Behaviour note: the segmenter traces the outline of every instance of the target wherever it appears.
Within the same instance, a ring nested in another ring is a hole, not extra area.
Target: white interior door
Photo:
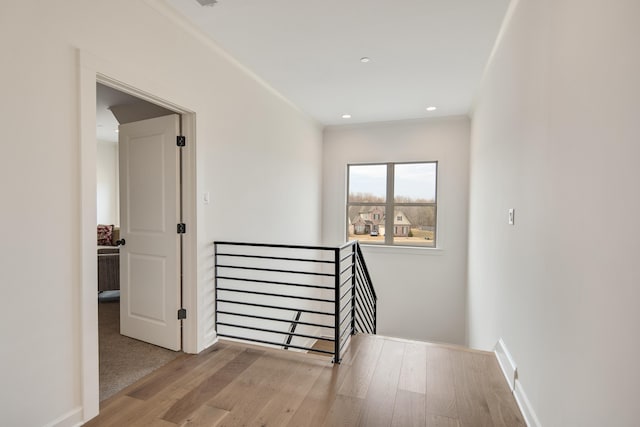
[[[121,334],[173,350],[181,350],[180,321],[176,318],[181,299],[179,249],[179,236],[176,229],[179,219],[180,188],[179,181],[180,168],[179,149],[176,144],[176,137],[179,133],[179,115],[170,115],[121,125],[119,129],[121,237],[126,242],[120,249],[120,305]]]

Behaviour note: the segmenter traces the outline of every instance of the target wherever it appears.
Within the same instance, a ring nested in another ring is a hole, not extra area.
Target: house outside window
[[[358,240],[365,244],[376,244],[436,247],[437,203],[436,197],[437,183],[437,161],[429,162],[358,164],[348,165],[347,202],[347,240]]]

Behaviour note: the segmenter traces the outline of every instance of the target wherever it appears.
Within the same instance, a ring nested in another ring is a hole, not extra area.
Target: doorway
[[[81,419],[87,421],[99,414],[99,373],[98,320],[96,244],[96,154],[96,82],[100,83],[179,113],[183,117],[182,129],[187,141],[183,154],[185,173],[183,177],[183,216],[186,220],[187,232],[183,237],[182,306],[186,311],[186,319],[182,320],[182,348],[184,353],[197,353],[203,349],[204,336],[198,326],[198,266],[196,198],[196,167],[195,112],[185,107],[196,103],[192,95],[176,90],[176,86],[155,78],[147,74],[141,74],[136,66],[99,57],[86,50],[77,49],[79,136],[78,146],[79,178],[77,190],[80,196],[78,227],[80,231],[78,257],[80,268],[77,296],[79,309],[78,318],[80,363]]]
[[[176,146],[176,139],[181,133],[181,114],[97,82],[96,89],[97,180],[98,266],[98,312],[100,401],[105,399],[177,357],[182,349],[181,323],[176,314],[181,307],[182,271],[181,235],[176,234],[175,224],[182,222],[181,174],[182,170],[181,148]]]
[[[166,347],[193,353],[197,352],[194,338],[197,334],[196,307],[194,303],[195,289],[195,239],[195,155],[193,135],[195,120],[194,113],[111,79],[96,73],[93,82],[93,104],[96,108],[92,136],[88,132],[87,120],[83,120],[82,143],[104,139],[105,133],[113,132],[107,151],[112,151],[111,160],[113,165],[111,193],[119,194],[119,176],[120,160],[117,133],[120,123],[114,119],[117,114],[121,123],[152,121],[154,117],[173,115],[176,119],[177,134],[186,136],[188,144],[180,150],[179,165],[183,165],[183,177],[177,181],[182,190],[174,208],[180,216],[175,220],[189,225],[189,233],[177,237],[173,234],[180,257],[176,261],[175,281],[168,277],[167,284],[178,281],[177,296],[177,305],[171,316],[165,316],[165,320],[170,320],[179,325],[174,331],[175,338],[171,345],[160,343]],[[83,383],[83,399],[85,403],[85,414],[90,414],[97,410],[97,403],[104,398],[104,388],[101,383],[104,377],[100,364],[104,355],[105,342],[115,346],[125,344],[125,349],[116,352],[119,356],[128,355],[130,361],[116,361],[115,365],[120,366],[115,375],[112,369],[109,389],[112,394],[114,387],[120,389],[182,353],[147,344],[141,341],[154,341],[153,337],[137,336],[135,340],[120,335],[120,310],[117,292],[102,292],[103,302],[97,304],[95,278],[92,293],[90,284],[83,285],[83,299],[82,319],[83,343],[100,342],[99,361],[95,366],[92,361],[98,351],[83,346],[83,371],[87,374]],[[82,217],[86,236],[93,235],[93,268],[88,268],[90,244],[84,244],[87,239],[83,239],[83,276],[96,275],[95,222],[122,225],[118,213],[121,205],[120,197],[112,194],[112,205],[105,217],[105,209],[95,208],[97,199],[105,197],[104,184],[101,189],[95,182],[91,191],[83,191]],[[95,177],[101,166],[100,154],[105,151],[103,147],[94,151],[94,155],[82,157],[82,174],[84,178],[91,174]],[[147,261],[153,257],[133,249],[135,238],[128,247],[125,234],[114,236],[114,241],[123,240],[116,248],[131,248],[135,255],[127,257],[129,261],[146,257]],[[144,312],[139,304],[129,311],[136,318],[150,320],[150,324],[159,324],[162,316],[154,316],[153,312]],[[86,111],[92,98],[88,96],[89,82],[85,77],[81,93],[81,104]],[[142,287],[133,292],[139,301],[154,300],[153,295],[148,299],[145,294],[150,289]],[[135,357],[135,347],[144,347],[145,357]],[[106,113],[111,116],[111,124],[103,122],[100,115]],[[87,196],[93,194],[93,213],[88,207]],[[131,361],[142,361],[144,366],[136,368]],[[177,321],[178,307],[183,318],[186,313],[186,319]],[[94,225],[89,229],[87,221],[92,215]],[[100,321],[93,324],[95,318],[91,312],[99,315]],[[176,233],[176,223],[171,227],[163,227]],[[140,149],[135,148],[133,157],[141,155]],[[133,273],[145,273],[144,269],[137,268]],[[176,149],[176,139],[174,134],[172,148]],[[155,349],[155,355],[149,353],[149,348]],[[103,337],[104,331],[109,332],[107,338]],[[100,385],[100,397],[96,392]],[[105,108],[116,106],[110,110]]]

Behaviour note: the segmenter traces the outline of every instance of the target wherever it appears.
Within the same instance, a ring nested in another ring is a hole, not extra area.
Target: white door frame
[[[106,62],[85,51],[77,50],[79,105],[79,138],[80,198],[79,215],[80,237],[78,258],[80,270],[80,288],[78,294],[79,344],[81,372],[80,384],[81,390],[82,420],[87,421],[99,414],[99,376],[97,299],[96,186],[97,151],[96,128],[96,83],[100,83],[177,112],[182,115],[182,134],[187,137],[187,144],[183,151],[183,217],[188,226],[188,233],[183,236],[183,272],[182,305],[188,312],[187,319],[183,321],[182,346],[184,352],[197,353],[198,346],[197,279],[196,176],[195,112],[165,100],[171,97],[166,87],[153,80],[153,76],[141,75],[136,69],[124,64]]]

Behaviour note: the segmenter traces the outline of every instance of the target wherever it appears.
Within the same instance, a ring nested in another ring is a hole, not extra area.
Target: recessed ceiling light
[[[434,106],[430,106],[426,108],[426,110],[432,112],[430,111],[434,111],[438,108]]]
[[[371,61],[372,60],[368,57],[362,57],[360,60],[360,62],[365,63],[367,63]]]
[[[343,114],[342,117],[344,119],[350,119],[352,116],[349,114]]]

